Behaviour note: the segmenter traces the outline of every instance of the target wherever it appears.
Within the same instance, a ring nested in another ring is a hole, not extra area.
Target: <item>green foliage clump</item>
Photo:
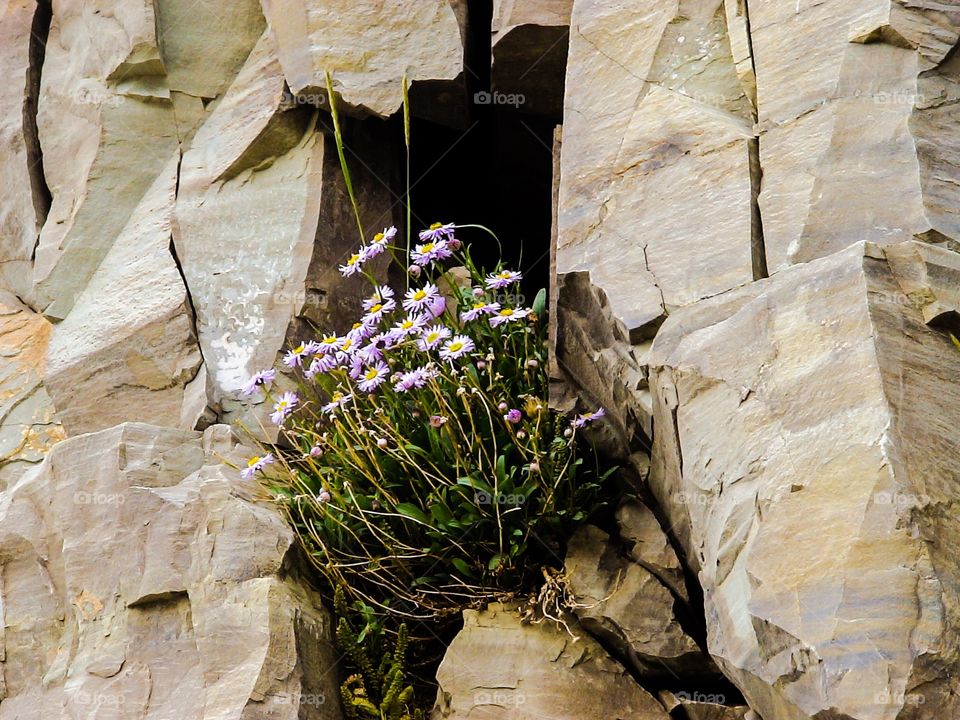
[[[358,632],[349,619],[352,614],[342,588],[338,588],[335,597],[335,607],[339,618],[336,633],[336,638],[339,648],[348,655],[353,666],[361,671],[350,676],[341,684],[341,699],[347,720],[423,720],[422,710],[413,708],[414,698],[414,687],[406,682],[405,660],[408,640],[406,623],[400,625],[392,650],[383,648],[379,664],[375,667],[370,657],[371,648],[383,646],[382,632],[376,635],[377,644],[373,642],[373,636],[369,635],[370,625]]]

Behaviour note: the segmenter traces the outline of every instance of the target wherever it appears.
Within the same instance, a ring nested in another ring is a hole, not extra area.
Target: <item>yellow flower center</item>
[[[351,347],[353,343],[352,339],[348,338],[344,341],[344,342],[341,348],[343,351],[347,351]]]
[[[428,343],[433,343],[439,340],[440,336],[439,332],[434,331],[427,334],[426,339]]]
[[[327,345],[332,345],[336,343],[338,339],[337,336],[332,335],[330,336],[323,337],[322,344]]]
[[[433,223],[430,227],[430,230],[436,230],[444,226],[443,225],[443,224],[439,222],[435,222],[437,223]]]
[[[288,408],[288,402],[284,400],[280,400],[282,401],[279,401],[276,407],[277,412],[278,411],[282,411]]]
[[[464,346],[464,342],[457,341],[452,343],[448,347],[449,352],[459,352]]]
[[[304,344],[300,344],[294,351],[295,354],[301,354],[303,353],[305,349],[305,345]]]
[[[477,310],[482,308],[485,307],[486,303],[482,302],[478,302],[473,304],[473,309]]]
[[[426,290],[421,289],[414,292],[413,299],[416,301],[424,300],[427,296]]]
[[[371,307],[370,312],[373,313],[378,312],[382,310],[383,306],[381,303],[377,303]]]
[[[404,330],[408,330],[412,328],[414,326],[414,322],[410,320],[404,320],[401,324],[401,328]]]
[[[384,235],[381,231],[374,236],[374,242],[379,242],[384,239]]]
[[[354,330],[358,329],[362,327],[362,324],[358,322],[352,325],[352,329]]]
[[[261,459],[258,455],[254,457],[250,458],[248,462],[248,467],[252,467],[259,463]]]
[[[435,246],[435,243],[431,242],[424,244],[421,248],[421,253],[426,254],[433,250]]]
[[[334,402],[338,402],[344,398],[343,394],[339,392],[336,392],[332,397],[332,401]]]
[[[503,317],[511,317],[514,312],[514,310],[509,308],[505,308],[499,312],[499,315]]]
[[[359,254],[353,254],[348,261],[347,265],[351,265],[355,264],[359,261],[360,257]]]
[[[378,369],[372,368],[366,372],[364,376],[366,380],[373,380],[377,378],[379,374]]]

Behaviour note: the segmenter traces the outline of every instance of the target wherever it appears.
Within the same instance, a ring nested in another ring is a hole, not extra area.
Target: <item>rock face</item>
[[[195,332],[189,297],[170,249],[172,213],[177,181],[177,159],[172,159],[139,204],[76,302],[68,318],[54,326],[45,381],[66,430],[72,435],[104,429],[126,420],[150,421],[163,425],[193,429],[202,406],[191,415],[185,404],[185,388],[198,374],[202,360]]]
[[[213,426],[203,434],[129,423],[59,443],[41,464],[0,494],[0,609],[0,719],[30,720],[59,717],[336,719],[340,717],[328,618],[318,599],[288,575],[292,532],[273,510],[251,501],[249,488],[238,484],[235,472],[219,461],[238,457],[227,426]]]
[[[64,437],[63,427],[55,420],[55,409],[43,383],[43,378],[51,327],[48,321],[24,307],[13,298],[3,298],[0,302],[0,419],[0,493],[28,468],[42,460],[51,447]]]
[[[644,677],[663,680],[681,677],[704,679],[712,673],[711,664],[677,620],[675,606],[687,612],[685,592],[676,575],[679,565],[662,533],[659,541],[650,536],[659,531],[655,518],[638,503],[620,512],[629,516],[636,535],[645,536],[633,545],[630,556],[625,556],[605,532],[593,526],[585,526],[576,533],[569,543],[565,564],[570,589],[579,606],[575,612],[583,627],[594,636],[602,639]],[[620,539],[626,542],[628,533],[622,530]],[[655,564],[662,559],[668,567]]]
[[[940,323],[955,323],[960,261],[952,252],[915,242],[885,247],[866,243],[784,272],[743,292],[706,300],[669,318],[654,343],[651,365],[657,432],[651,482],[704,586],[710,651],[763,717],[794,719],[841,717],[862,720],[954,717],[960,710],[956,697],[959,567],[956,554],[943,540],[957,533],[955,512],[960,391],[953,380],[960,371],[960,357]]]
[[[402,80],[408,78],[416,126],[447,125],[422,140],[441,164],[442,136],[460,131],[450,198],[493,166],[511,171],[481,182],[501,190],[548,187],[517,136],[548,140],[556,123],[554,195],[552,404],[567,411],[605,406],[609,418],[591,437],[644,498],[572,539],[566,561],[571,587],[582,600],[578,642],[545,626],[522,626],[502,607],[469,614],[440,671],[439,717],[568,717],[781,720],[928,720],[960,717],[960,586],[958,484],[960,331],[960,5],[957,0],[605,0],[400,0],[235,0],[229,4],[190,0],[8,0],[0,10],[0,338],[0,720],[331,719],[338,716],[327,615],[297,573],[287,525],[238,481],[230,431],[258,429],[266,405],[238,394],[251,372],[276,365],[284,343],[350,325],[364,284],[336,270],[364,238],[404,220]],[[363,227],[357,228],[334,141],[326,76],[332,77]],[[521,211],[547,222],[546,199]]]
[[[464,612],[464,628],[452,642],[438,672],[439,687],[437,704],[431,717],[435,720],[446,718],[477,718],[523,720],[543,717],[584,720],[620,718],[634,720],[667,720],[667,714],[657,701],[630,678],[621,665],[611,659],[595,641],[582,633],[577,641],[553,625],[521,625],[516,611],[494,604],[484,612],[468,611]]]
[[[605,290],[614,312],[632,333],[656,323],[665,311],[753,280],[751,184],[752,105],[739,78],[726,28],[726,18],[721,0],[697,0],[683,3],[643,0],[615,3],[580,0],[574,3],[566,88],[559,213],[558,273],[589,270],[596,284]],[[679,197],[690,200],[689,211],[677,205]],[[702,243],[709,239],[710,253],[702,253]]]
[[[458,0],[404,0],[387,4],[373,0],[314,3],[301,0],[264,0],[264,10],[278,41],[281,66],[293,95],[326,98],[325,74],[329,72],[335,80],[334,86],[345,102],[382,116],[391,115],[402,106],[401,82],[405,74],[412,83],[421,80],[453,81],[462,72],[463,50],[457,16]]]

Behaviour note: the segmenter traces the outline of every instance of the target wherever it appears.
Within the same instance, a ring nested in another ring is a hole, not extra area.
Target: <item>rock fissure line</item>
[[[36,215],[36,230],[37,236],[31,259],[35,259],[40,230],[44,225],[52,203],[52,195],[46,180],[43,167],[43,156],[40,140],[37,120],[42,72],[46,51],[46,45],[52,22],[52,9],[51,0],[38,0],[31,27],[28,53],[29,63],[26,78],[25,100],[23,106],[23,131],[27,154],[28,172],[31,188],[33,204]]]

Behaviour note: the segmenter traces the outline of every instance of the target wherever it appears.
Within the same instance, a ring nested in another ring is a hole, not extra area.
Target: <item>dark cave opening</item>
[[[454,222],[460,225],[480,225],[490,229],[499,239],[500,245],[483,230],[468,227],[458,231],[458,237],[469,245],[473,258],[480,266],[492,267],[499,258],[509,267],[522,270],[525,277],[524,290],[528,304],[538,289],[546,287],[549,280],[549,254],[552,219],[552,141],[555,123],[552,119],[524,115],[511,108],[497,107],[489,116],[474,121],[465,132],[424,120],[414,120],[412,124],[411,189],[414,231],[419,230],[433,222]]]

